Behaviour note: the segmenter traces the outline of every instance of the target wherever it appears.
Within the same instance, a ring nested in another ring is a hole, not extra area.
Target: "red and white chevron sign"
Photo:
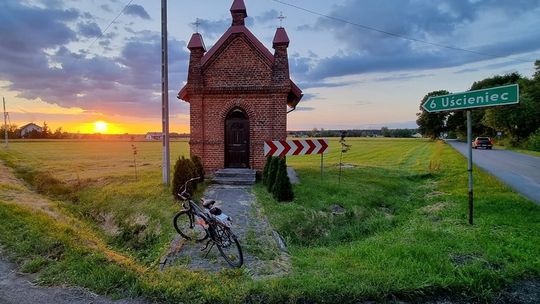
[[[270,141],[266,141],[264,147],[264,153],[265,157],[270,156],[277,156],[281,157],[299,155],[322,154],[326,154],[328,150],[328,139],[306,139],[304,140],[286,140]]]

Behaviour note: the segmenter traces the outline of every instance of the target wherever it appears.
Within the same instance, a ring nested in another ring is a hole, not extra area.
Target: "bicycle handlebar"
[[[188,193],[188,197],[184,196],[184,193],[186,193],[188,183],[195,181],[200,179],[200,177],[194,177],[185,182],[183,189],[180,193],[176,194],[179,196],[183,199],[187,200],[188,198],[189,200],[189,195]]]

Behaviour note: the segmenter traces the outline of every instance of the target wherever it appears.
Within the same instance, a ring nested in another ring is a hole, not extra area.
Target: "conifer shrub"
[[[201,182],[204,181],[205,177],[204,168],[202,163],[202,159],[198,156],[197,155],[193,155],[191,158],[196,169],[196,173],[198,177],[200,177],[199,181],[197,182]]]
[[[268,172],[267,180],[266,184],[268,192],[272,193],[273,187],[276,180],[277,172],[279,165],[279,158],[277,157],[272,157],[269,165]]]
[[[536,151],[540,152],[540,128],[530,135],[528,139],[527,146],[529,150]]]
[[[262,181],[263,185],[266,185],[268,181],[268,173],[270,164],[272,160],[272,157],[270,156],[269,155],[266,159],[266,160],[262,175]]]
[[[172,185],[172,193],[175,198],[178,198],[177,194],[183,190],[184,185],[186,181],[192,178],[197,177],[197,170],[192,160],[181,156],[177,161],[174,168],[174,173]],[[192,182],[188,184],[187,192],[192,195],[196,188],[197,182]]]
[[[286,159],[279,159],[277,173],[272,193],[275,199],[280,202],[291,202],[294,198],[294,194],[292,189],[292,185],[289,179],[287,172]]]

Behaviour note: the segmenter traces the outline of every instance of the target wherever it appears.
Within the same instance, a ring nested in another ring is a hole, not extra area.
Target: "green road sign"
[[[519,103],[519,86],[516,84],[512,85],[503,86],[479,90],[440,96],[432,96],[421,106],[428,112],[434,112],[449,111],[484,107],[506,105],[516,104]]]

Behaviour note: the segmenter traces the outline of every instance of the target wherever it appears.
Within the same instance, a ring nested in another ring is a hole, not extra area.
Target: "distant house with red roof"
[[[178,98],[190,103],[190,153],[202,157],[204,169],[211,173],[223,168],[249,168],[261,171],[265,163],[264,150],[264,140],[285,140],[287,135],[287,107],[293,111],[303,96],[302,92],[294,82],[290,79],[288,57],[289,38],[284,28],[277,28],[273,41],[274,54],[270,52],[249,30],[245,25],[247,10],[243,0],[235,0],[230,10],[232,17],[232,25],[211,49],[207,51],[201,33],[194,33],[187,47],[191,52],[187,83],[178,94]]]

